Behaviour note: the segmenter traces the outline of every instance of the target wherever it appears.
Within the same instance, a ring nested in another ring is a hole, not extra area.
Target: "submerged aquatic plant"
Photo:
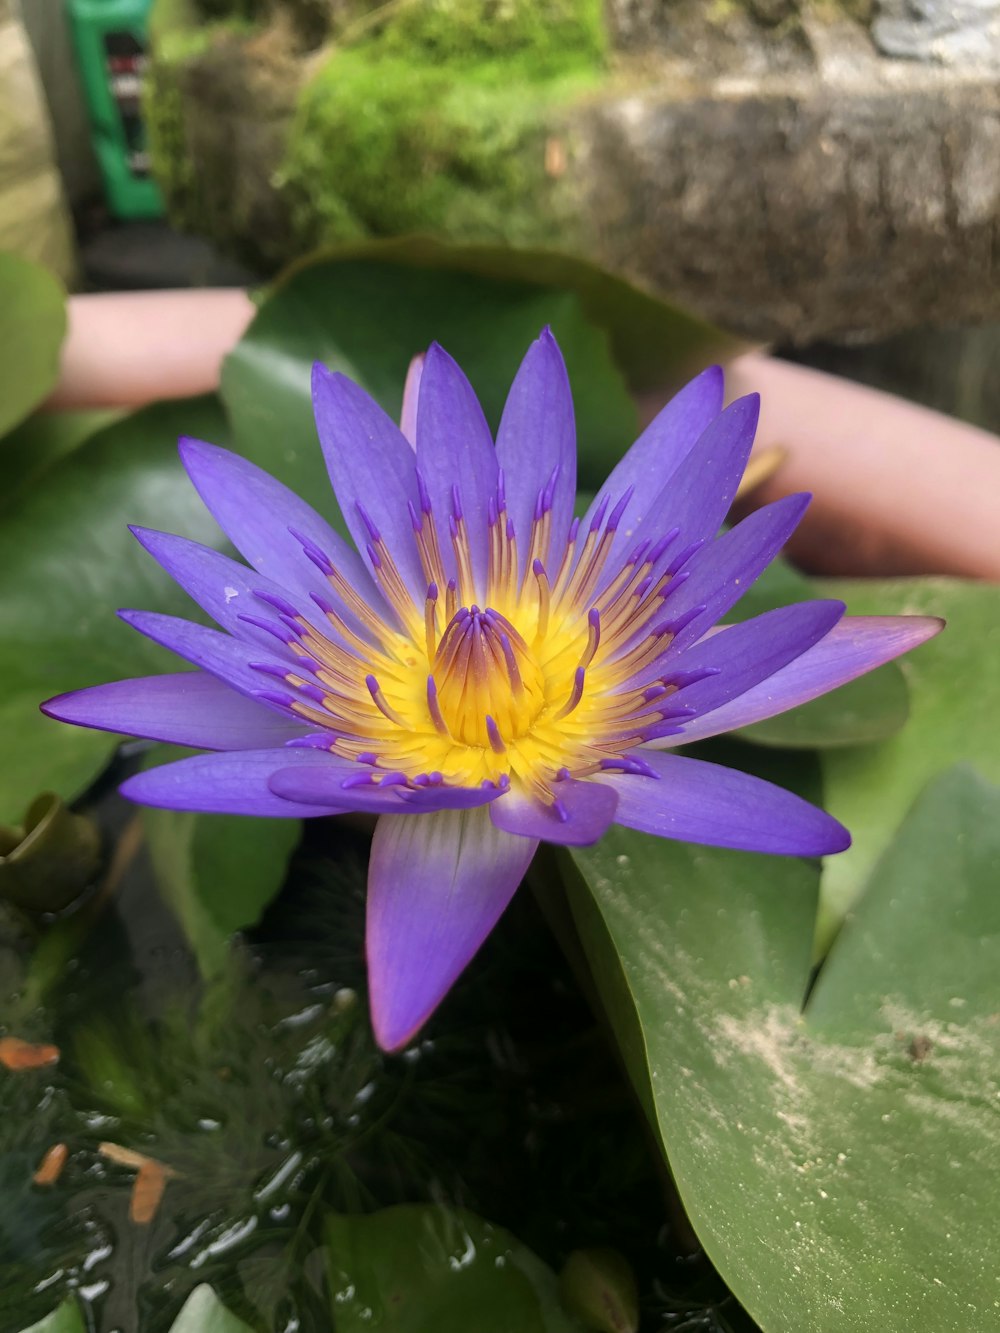
[[[206,443],[182,440],[182,461],[206,505],[250,567],[178,536],[137,529],[135,535],[160,564],[218,623],[220,630],[141,610],[120,612],[127,623],[195,665],[194,672],[115,682],[61,696],[43,707],[60,720],[214,751],[132,776],[121,790],[134,801],[177,809],[295,818],[364,810],[378,815],[368,876],[367,949],[373,1025],[381,1046],[397,1050],[417,1032],[478,949],[521,881],[539,841],[587,845],[613,822],[660,836],[771,853],[817,856],[845,849],[850,837],[838,821],[794,795],[747,774],[672,753],[673,747],[772,716],[846,682],[924,641],[941,626],[934,618],[844,618],[840,601],[788,605],[731,627],[717,624],[775,556],[807,507],[805,494],[779,499],[717,537],[747,462],[757,420],[756,395],[723,406],[722,374],[708,369],[669,403],[618,464],[582,519],[573,519],[576,477],[573,403],[555,338],[546,330],[530,349],[512,385],[495,444],[473,390],[457,364],[436,344],[411,370],[399,429],[358,385],[317,365],[313,382],[316,421],[331,480],[357,552],[300,498],[246,460]]]

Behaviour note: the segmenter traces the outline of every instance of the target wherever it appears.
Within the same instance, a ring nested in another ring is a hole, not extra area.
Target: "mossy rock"
[[[605,41],[600,0],[402,0],[374,11],[358,0],[327,8],[337,19],[341,40],[309,53],[301,24],[302,10],[282,0],[207,0],[226,17],[213,23],[191,24],[189,0],[185,24],[176,0],[169,0],[172,23],[162,22],[167,4],[162,0],[153,22],[154,50],[146,104],[153,167],[175,224],[207,235],[264,271],[316,245],[412,230],[456,239],[533,244],[572,243],[577,210],[563,180],[566,158],[565,110],[595,85],[602,67]]]

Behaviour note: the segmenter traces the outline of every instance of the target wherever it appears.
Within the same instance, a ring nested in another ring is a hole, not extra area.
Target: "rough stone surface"
[[[603,84],[564,107],[542,136],[546,174],[558,174],[559,191],[533,190],[527,204],[572,247],[750,338],[802,344],[820,339],[869,340],[920,327],[1000,318],[1000,81],[983,67],[887,59],[877,52],[866,25],[843,16],[867,7],[867,0],[842,0],[837,10],[814,11],[802,0],[742,0],[708,22],[690,0],[611,0],[612,28],[620,49]],[[337,218],[302,217],[303,204],[289,188],[286,152],[309,65],[265,32],[250,39],[233,37],[184,61],[159,66],[162,96],[154,94],[151,121],[174,217],[264,268],[275,268],[311,244],[341,240]],[[498,224],[483,196],[481,236],[464,232],[465,239],[496,239]],[[392,231],[382,220],[366,216],[363,224],[374,235]],[[573,202],[573,226],[563,226],[567,195]],[[419,218],[406,225],[428,231],[436,223]]]
[[[815,69],[761,78],[726,74],[699,84],[666,66],[655,85],[590,106],[582,115],[578,164],[595,251],[603,261],[678,298],[712,319],[752,337],[803,343],[819,338],[870,338],[918,325],[986,319],[1000,311],[1000,87],[994,78],[881,59],[858,30],[844,28],[836,35],[814,29]]]

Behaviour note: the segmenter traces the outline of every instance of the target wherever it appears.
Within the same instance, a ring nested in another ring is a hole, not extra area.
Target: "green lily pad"
[[[236,816],[208,815],[144,808],[142,816],[158,885],[177,915],[205,978],[220,974],[228,959],[232,934],[256,923],[282,883],[289,857],[301,833],[300,820],[253,819]]]
[[[948,623],[941,634],[898,662],[908,687],[911,719],[899,733],[877,745],[824,751],[822,758],[825,806],[851,830],[854,844],[847,852],[824,863],[818,945],[825,949],[918,792],[932,777],[956,763],[967,762],[992,781],[1000,781],[1000,588],[985,584],[942,579],[824,582],[817,585],[821,595],[844,598],[851,614],[921,614],[942,616]]]
[[[54,389],[59,373],[59,353],[66,327],[65,294],[59,281],[44,267],[9,253],[0,253],[0,289],[4,298],[0,306],[0,436],[5,435]]]
[[[98,431],[120,419],[124,414],[120,409],[62,412],[36,412],[21,423],[4,439],[2,461],[3,491],[0,497],[0,513],[16,509],[23,501],[24,492],[59,458],[71,452]]]
[[[250,1327],[230,1312],[220,1301],[210,1286],[204,1284],[194,1289],[171,1328],[171,1333],[251,1333]]]
[[[909,715],[909,697],[905,678],[896,663],[888,664],[788,712],[741,729],[736,734],[741,738],[762,745],[807,749],[866,745],[895,735],[907,722]]]
[[[465,1211],[427,1205],[402,1205],[365,1216],[332,1215],[327,1222],[327,1272],[338,1333],[423,1333],[431,1328],[437,1333],[513,1333],[579,1333],[580,1326],[560,1307],[555,1276],[536,1256],[508,1232]]]
[[[99,771],[116,745],[106,734],[54,722],[39,713],[38,703],[54,694],[110,680],[176,669],[182,664],[118,620],[114,613],[117,607],[141,607],[199,618],[200,612],[132,538],[126,524],[137,523],[180,533],[210,544],[221,544],[222,537],[182,470],[176,452],[177,435],[190,432],[224,444],[229,431],[217,399],[202,398],[153,405],[99,432],[48,470],[44,486],[33,487],[0,526],[0,621],[5,626],[0,645],[0,727],[4,736],[5,763],[0,774],[0,818],[12,822],[20,813],[26,794],[47,788],[68,799],[76,794]]]
[[[383,259],[317,260],[294,270],[264,302],[246,334],[224,363],[221,388],[239,450],[309,497],[329,518],[338,517],[314,427],[310,393],[311,366],[318,360],[348,375],[368,390],[394,420],[399,418],[406,372],[412,358],[436,339],[457,358],[479,395],[491,426],[497,427],[505,397],[523,355],[545,324],[551,324],[566,358],[576,402],[581,483],[599,482],[637,434],[637,415],[623,378],[612,360],[605,331],[586,321],[578,298],[570,292],[466,272],[413,267]]]
[[[86,1333],[86,1328],[79,1307],[75,1301],[66,1301],[49,1315],[27,1328],[23,1329],[21,1333]]]
[[[766,1333],[800,1333],[804,1330],[961,1333],[1000,1326],[1000,1299],[995,1270],[995,1195],[991,1165],[1000,1149],[1000,1026],[996,1021],[996,978],[1000,964],[1000,916],[995,888],[1000,865],[1000,793],[969,770],[952,770],[920,797],[870,879],[865,896],[839,938],[807,1005],[817,873],[806,863],[684,846],[615,829],[597,847],[572,854],[591,894],[572,886],[568,896],[599,987],[638,1088],[652,1108],[669,1164],[699,1238],[734,1293]]]

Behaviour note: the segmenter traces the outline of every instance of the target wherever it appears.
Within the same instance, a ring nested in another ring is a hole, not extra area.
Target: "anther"
[[[634,493],[634,486],[630,485],[626,490],[620,499],[612,512],[607,524],[607,528],[610,532],[616,530],[627,507]]]
[[[495,753],[502,754],[506,752],[506,748],[496,723],[492,716],[487,714],[485,718],[487,733],[491,747]]]
[[[380,542],[380,532],[366,509],[360,501],[355,501],[356,508],[367,530],[372,541],[376,543]]]
[[[433,675],[427,677],[427,684],[426,688],[427,694],[428,709],[432,720],[437,731],[444,736],[450,736],[449,730],[441,712],[437,694],[437,688]]]
[[[405,720],[391,707],[382,692],[375,676],[369,673],[364,680],[374,702],[385,717],[401,727],[407,728]]]
[[[571,713],[579,704],[583,695],[586,671],[584,667],[578,667],[574,674],[574,685],[567,703],[554,716],[553,720],[559,720]]]

